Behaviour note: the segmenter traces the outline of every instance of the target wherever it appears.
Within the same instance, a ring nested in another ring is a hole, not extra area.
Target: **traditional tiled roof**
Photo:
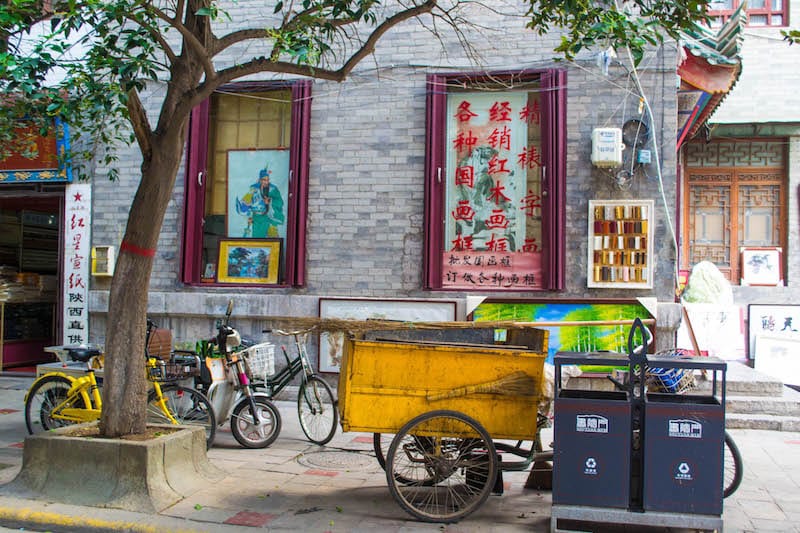
[[[704,124],[738,80],[742,70],[741,49],[743,29],[746,21],[746,2],[742,2],[739,7],[722,27],[715,31],[698,23],[692,29],[683,31],[682,43],[684,58],[677,69],[682,81],[679,95],[678,148],[686,140],[692,137]]]

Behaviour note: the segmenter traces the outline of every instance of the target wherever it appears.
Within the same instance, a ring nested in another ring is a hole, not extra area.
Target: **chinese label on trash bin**
[[[702,424],[692,420],[677,419],[679,420],[668,420],[668,437],[687,438],[702,438]]]
[[[609,429],[608,424],[608,419],[605,417],[597,415],[576,415],[576,432],[593,433],[608,433]]]

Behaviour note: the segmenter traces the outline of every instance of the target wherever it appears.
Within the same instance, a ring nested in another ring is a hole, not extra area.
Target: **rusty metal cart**
[[[465,331],[381,331],[349,337],[345,342],[339,382],[339,412],[343,430],[394,435],[385,456],[385,467],[390,492],[402,508],[419,520],[429,522],[456,522],[476,510],[494,490],[503,470],[525,470],[532,462],[552,459],[552,451],[542,452],[538,437],[541,424],[538,407],[543,394],[544,364],[547,353],[547,331],[529,328],[517,331],[509,330],[507,344],[493,344],[492,340],[471,338]],[[505,462],[500,454],[511,454],[520,460]],[[527,448],[522,446],[526,441],[534,443]]]

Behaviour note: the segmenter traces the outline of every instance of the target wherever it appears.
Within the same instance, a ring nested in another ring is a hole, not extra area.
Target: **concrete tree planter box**
[[[93,425],[93,423],[62,428],[25,438],[22,470],[6,488],[10,493],[69,504],[116,508],[141,512],[158,512],[176,503],[206,485],[222,479],[225,473],[209,463],[206,451],[205,431],[201,427],[181,426],[176,432],[176,426],[147,426],[164,430],[164,434],[142,441],[79,436],[71,436],[75,429]]]

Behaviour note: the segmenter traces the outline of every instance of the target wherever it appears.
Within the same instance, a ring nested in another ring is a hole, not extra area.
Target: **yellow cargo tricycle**
[[[539,414],[538,407],[543,395],[544,363],[547,353],[547,330],[529,329],[508,330],[506,343],[495,344],[492,330],[407,330],[373,331],[349,336],[344,342],[339,382],[339,411],[343,431],[372,432],[375,436],[375,452],[386,472],[390,492],[402,508],[421,521],[446,523],[458,521],[477,509],[492,492],[502,492],[502,470],[525,470],[531,463],[552,460],[552,450],[543,451],[538,433],[547,419]],[[514,455],[514,462],[503,459],[504,453]]]

